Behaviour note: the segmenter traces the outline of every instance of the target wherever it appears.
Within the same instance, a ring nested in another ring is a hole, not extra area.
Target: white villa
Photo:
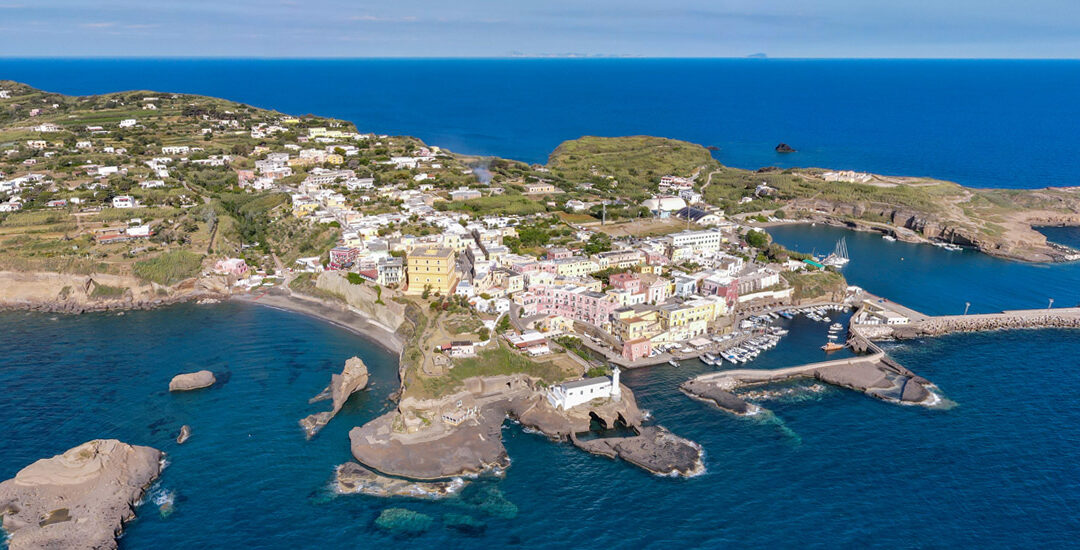
[[[551,405],[559,409],[566,410],[599,398],[610,398],[617,401],[621,398],[620,382],[619,384],[620,371],[617,366],[613,368],[612,375],[566,382],[553,386],[548,393],[548,400]]]

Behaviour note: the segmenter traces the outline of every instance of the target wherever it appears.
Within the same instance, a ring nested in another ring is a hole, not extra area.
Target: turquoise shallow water
[[[1080,488],[1075,472],[1080,446],[1080,414],[1073,405],[1080,336],[1061,331],[980,334],[888,345],[899,360],[935,381],[958,406],[947,410],[894,406],[845,390],[805,391],[762,403],[772,414],[739,419],[682,396],[675,388],[680,381],[711,368],[696,362],[629,372],[624,378],[657,421],[704,445],[707,473],[689,480],[663,478],[529,434],[509,422],[503,432],[512,463],[504,478],[478,481],[460,497],[438,502],[331,495],[326,489],[334,466],[349,458],[346,431],[388,409],[386,397],[396,384],[394,358],[353,334],[295,314],[240,303],[214,306],[184,305],[156,311],[70,317],[15,313],[0,315],[7,352],[0,359],[0,407],[7,412],[0,461],[0,477],[8,478],[26,464],[95,437],[113,437],[166,450],[170,462],[154,492],[175,491],[176,513],[163,519],[153,504],[144,504],[121,540],[123,548],[240,547],[252,548],[331,547],[408,543],[410,547],[565,547],[568,540],[582,548],[712,548],[736,546],[1011,547],[1067,546],[1079,532]],[[372,388],[356,396],[316,439],[306,442],[295,421],[326,404],[306,404],[346,358],[358,353],[372,369]],[[826,326],[797,318],[792,335],[753,364],[767,369],[820,358]],[[436,520],[427,532],[409,539],[375,528],[374,518],[391,505],[430,514]],[[220,387],[178,396],[164,391],[173,373],[205,367],[222,374]],[[445,514],[467,514],[485,524],[467,534],[445,526]],[[183,422],[193,426],[193,439],[179,447],[172,439]]]

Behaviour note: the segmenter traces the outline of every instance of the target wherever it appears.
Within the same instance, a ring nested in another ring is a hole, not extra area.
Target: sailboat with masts
[[[821,264],[839,269],[847,265],[850,260],[848,255],[848,251],[846,241],[846,237],[845,237],[838,240],[833,252],[821,261]]]

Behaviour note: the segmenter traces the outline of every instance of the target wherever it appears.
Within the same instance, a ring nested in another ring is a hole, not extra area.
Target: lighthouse
[[[619,401],[621,396],[620,381],[620,370],[617,366],[613,366],[611,379],[612,381],[611,394],[611,398],[615,401]]]

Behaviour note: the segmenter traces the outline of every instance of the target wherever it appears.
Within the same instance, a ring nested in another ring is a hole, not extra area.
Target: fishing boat
[[[839,331],[843,329],[843,327],[840,323],[836,322],[838,323],[833,323],[829,328],[830,331]]]
[[[674,359],[670,359],[668,362],[668,364],[674,367],[678,368],[681,365]]]
[[[846,243],[846,238],[841,238],[837,243],[833,252],[821,261],[821,264],[839,269],[847,265],[850,260],[848,255],[848,251]]]
[[[844,348],[846,346],[835,342],[830,341],[825,344],[821,349],[827,352],[837,351]]]

